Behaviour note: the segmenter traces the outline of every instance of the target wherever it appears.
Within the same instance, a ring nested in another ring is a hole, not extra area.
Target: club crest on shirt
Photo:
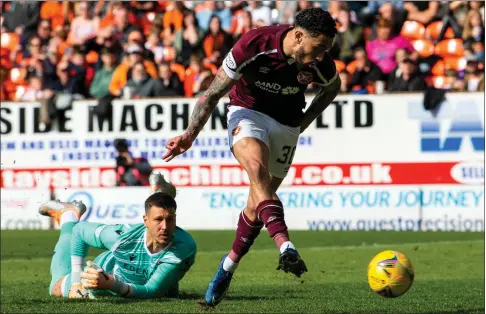
[[[267,73],[271,70],[267,67],[260,67],[259,70],[259,72],[265,74],[269,74]]]
[[[304,84],[310,84],[313,80],[313,75],[311,72],[303,71],[302,71],[297,74],[297,79],[299,83]]]

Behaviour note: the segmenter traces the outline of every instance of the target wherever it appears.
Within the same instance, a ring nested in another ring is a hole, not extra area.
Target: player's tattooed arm
[[[235,81],[229,77],[221,67],[218,71],[215,78],[209,88],[204,93],[202,97],[198,100],[192,113],[190,122],[186,132],[187,136],[194,140],[207,122],[212,112],[222,97],[226,95],[233,85]]]
[[[303,118],[301,122],[301,133],[305,131],[310,124],[326,109],[336,97],[340,91],[341,81],[338,75],[332,84],[326,86],[322,86],[317,94],[304,114]]]

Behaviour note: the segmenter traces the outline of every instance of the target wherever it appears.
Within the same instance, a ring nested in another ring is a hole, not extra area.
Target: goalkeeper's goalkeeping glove
[[[87,261],[88,268],[81,273],[81,282],[82,286],[86,289],[95,290],[109,290],[114,292],[123,297],[127,296],[131,291],[130,285],[127,284],[121,280],[114,276],[106,272],[100,267],[95,264],[91,261]]]

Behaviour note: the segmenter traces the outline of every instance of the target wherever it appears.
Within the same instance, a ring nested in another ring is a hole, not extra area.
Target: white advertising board
[[[420,231],[484,231],[484,189],[478,186],[436,185],[424,186],[372,186],[350,187],[337,186],[325,188],[319,187],[284,187],[278,193],[284,207],[287,226],[292,230],[371,230]],[[177,220],[180,227],[188,229],[235,229],[240,211],[245,205],[248,192],[246,188],[223,188],[213,189],[189,187],[179,189],[176,199],[178,203]],[[56,197],[65,200],[82,199],[88,207],[88,211],[81,220],[109,223],[140,223],[144,212],[143,203],[150,193],[148,188],[101,188],[96,189],[56,189]]]
[[[10,189],[12,190],[2,189],[0,195],[1,205],[0,209],[1,223],[0,225],[2,230],[9,229],[49,229],[51,225],[51,219],[38,214],[38,209],[40,204],[50,199],[50,191],[46,188],[42,189]]]
[[[423,94],[377,95],[340,95],[324,113],[301,135],[293,164],[284,185],[434,184],[483,184],[484,177],[484,95],[480,93],[447,94],[448,101],[435,113],[425,111],[422,104]],[[93,113],[94,101],[77,101],[66,114],[66,122],[47,132],[38,128],[38,103],[2,103],[0,118],[2,173],[1,188],[30,188],[39,187],[69,188],[112,187],[116,181],[113,169],[115,152],[112,145],[114,139],[124,137],[130,141],[133,152],[146,156],[157,171],[165,171],[172,182],[180,186],[241,186],[247,184],[241,169],[237,165],[227,145],[227,132],[223,125],[225,99],[220,103],[206,127],[188,152],[167,164],[161,158],[168,139],[184,131],[196,99],[147,99],[128,101],[116,101],[114,105],[113,124],[99,122]],[[312,97],[308,97],[307,103],[311,103]]]

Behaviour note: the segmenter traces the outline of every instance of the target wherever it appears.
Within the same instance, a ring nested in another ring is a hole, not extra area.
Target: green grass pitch
[[[325,232],[295,231],[291,232],[292,239],[310,269],[301,280],[276,270],[278,252],[264,231],[236,272],[228,295],[219,306],[213,309],[204,309],[197,303],[202,299],[206,288],[215,271],[221,256],[229,250],[234,236],[234,231],[191,231],[198,245],[198,254],[196,263],[180,284],[182,295],[179,299],[137,300],[110,298],[94,300],[67,300],[50,297],[48,293],[50,257],[58,235],[58,231],[1,231],[1,312],[72,313],[156,312],[257,313],[306,313],[310,312],[325,313],[484,313],[485,308],[484,273],[484,233],[439,233],[375,232]],[[401,251],[408,255],[415,267],[416,279],[410,291],[404,296],[394,299],[385,299],[371,292],[366,281],[366,266],[374,255],[383,249],[392,249]],[[90,257],[97,252],[91,251]]]

